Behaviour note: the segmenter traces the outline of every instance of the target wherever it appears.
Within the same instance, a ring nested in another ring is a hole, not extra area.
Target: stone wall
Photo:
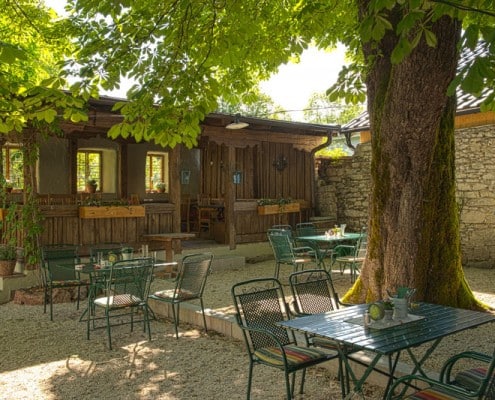
[[[319,215],[334,218],[337,224],[346,223],[349,230],[357,231],[363,226],[367,225],[368,215],[368,203],[371,177],[370,172],[371,150],[370,143],[365,143],[357,146],[356,150],[353,156],[337,160],[319,160],[319,167],[317,191],[317,208]]]
[[[456,130],[456,160],[457,200],[459,205],[462,260],[463,266],[490,268],[495,268],[495,242],[494,238],[495,220],[495,125],[459,129]],[[319,167],[317,191],[317,205],[320,216],[328,216],[335,219],[337,223],[346,223],[351,230],[358,230],[362,225],[367,225],[370,183],[371,144],[367,142],[357,146],[355,154],[351,157],[335,161],[319,160]]]

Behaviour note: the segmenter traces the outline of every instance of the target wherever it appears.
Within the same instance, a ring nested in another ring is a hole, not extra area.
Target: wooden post
[[[170,201],[174,204],[173,221],[172,225],[174,232],[181,232],[181,194],[180,173],[179,169],[180,163],[180,155],[181,145],[176,145],[169,153],[169,195]]]
[[[120,172],[118,189],[120,198],[128,198],[130,194],[128,192],[128,147],[127,143],[120,143],[119,148],[118,167]]]
[[[77,193],[77,139],[71,137],[68,140],[68,167],[70,172],[69,179],[69,183],[70,193],[76,195]]]
[[[233,175],[235,171],[235,147],[231,146],[228,146],[227,163],[227,175],[225,178],[225,206],[224,210],[226,234],[229,247],[232,250],[236,248],[236,241],[235,218],[234,214],[235,196],[235,185],[233,182]]]

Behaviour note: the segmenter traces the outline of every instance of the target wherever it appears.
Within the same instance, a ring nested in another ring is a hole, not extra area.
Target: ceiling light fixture
[[[240,114],[236,114],[233,122],[229,123],[226,127],[228,129],[241,129],[245,128],[250,125],[249,124],[245,122],[241,122],[240,119]]]

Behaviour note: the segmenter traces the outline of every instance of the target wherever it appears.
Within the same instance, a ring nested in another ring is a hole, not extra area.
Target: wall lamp
[[[234,185],[235,184],[240,184],[242,180],[242,172],[240,171],[235,171],[232,177]]]
[[[240,119],[240,114],[236,114],[233,122],[232,122],[227,125],[226,126],[227,129],[241,129],[245,128],[250,125],[249,124],[245,122],[241,122]]]
[[[288,166],[288,162],[285,156],[281,155],[277,156],[279,157],[271,164],[276,168],[277,171],[282,171]]]

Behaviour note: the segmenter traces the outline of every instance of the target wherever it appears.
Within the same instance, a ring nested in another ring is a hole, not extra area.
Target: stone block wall
[[[495,268],[495,242],[494,238],[495,224],[495,125],[486,125],[486,126],[461,129],[456,131],[456,165],[457,199],[459,206],[460,217],[461,247],[464,266]]]
[[[495,242],[494,238],[495,226],[495,125],[484,125],[486,126],[456,129],[456,165],[457,199],[459,206],[462,261],[464,267],[495,268]],[[371,142],[358,144],[354,156],[335,161],[319,160],[317,190],[317,206],[320,216],[329,216],[336,219],[337,223],[346,223],[351,230],[358,230],[362,225],[367,225],[370,183]]]
[[[347,223],[347,229],[354,231],[358,231],[363,226],[367,225],[370,183],[371,177],[370,173],[371,153],[371,148],[370,143],[365,143],[357,146],[355,153],[352,157],[347,157],[337,160],[320,160],[317,189],[317,207],[321,216],[329,216],[335,219],[338,224]]]

